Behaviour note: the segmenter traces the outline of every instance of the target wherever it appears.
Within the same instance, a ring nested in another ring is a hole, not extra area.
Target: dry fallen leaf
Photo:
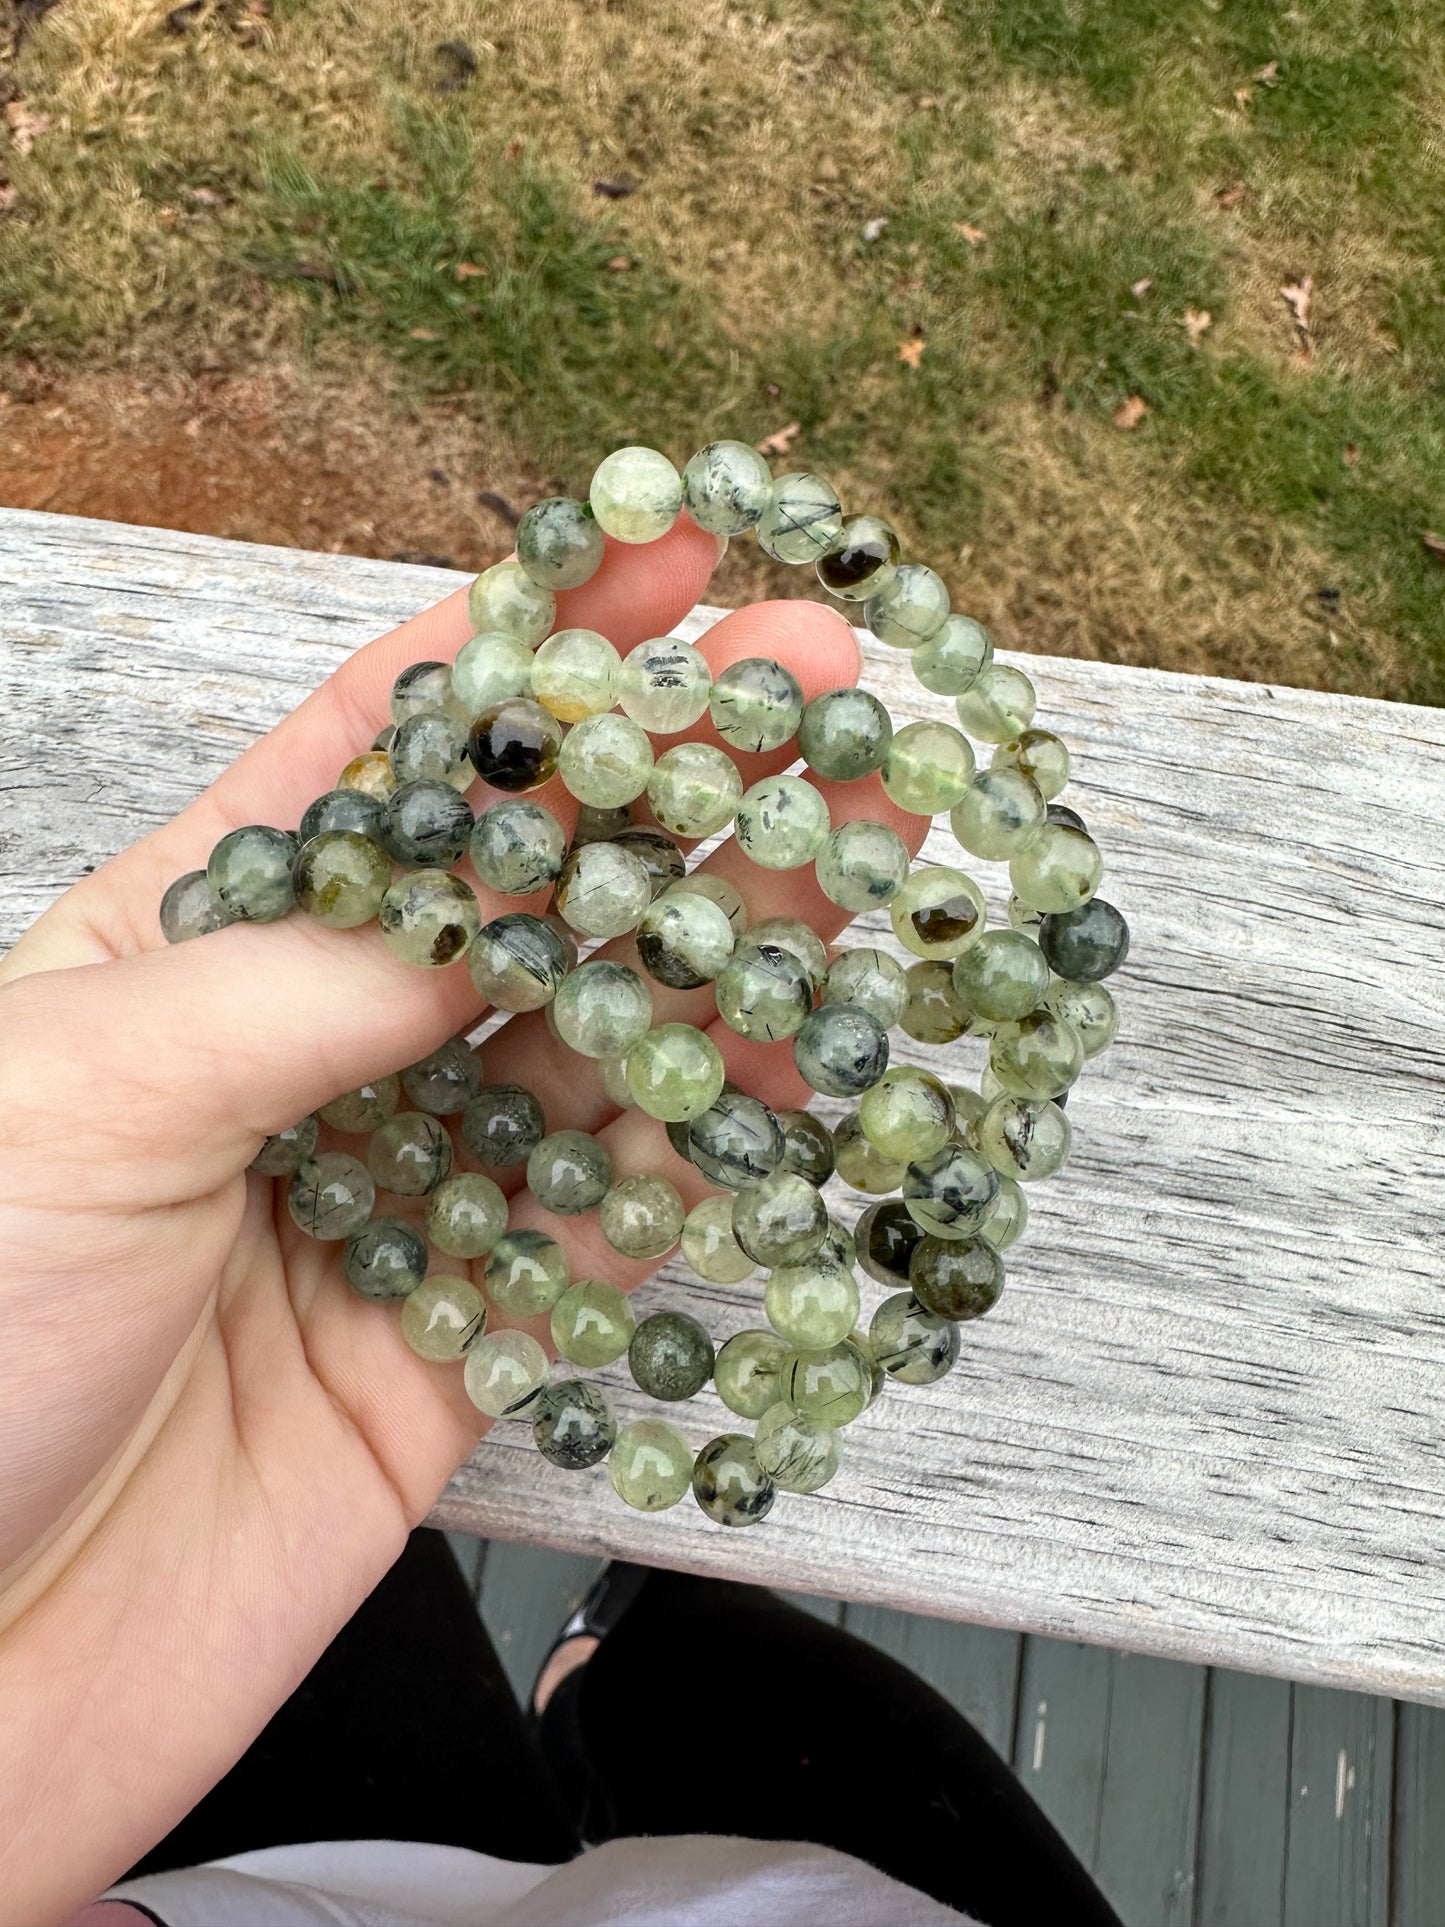
[[[979,227],[968,222],[954,222],[956,230],[970,247],[977,247],[987,241],[988,237],[986,231]]]
[[[795,421],[757,443],[758,452],[771,456],[783,456],[788,454],[794,441],[800,432],[800,424]]]
[[[1147,405],[1138,395],[1130,395],[1115,411],[1113,417],[1114,424],[1121,429],[1132,430],[1148,411]]]
[[[1307,358],[1313,353],[1313,344],[1309,320],[1313,286],[1312,276],[1306,273],[1296,282],[1285,284],[1279,291],[1281,297],[1290,309],[1299,340],[1300,351]]]
[[[1252,89],[1248,86],[1242,86],[1235,89],[1233,98],[1237,106],[1243,107],[1248,104],[1252,96]]]
[[[1272,60],[1256,72],[1252,77],[1255,82],[1269,86],[1276,84],[1278,76],[1279,64],[1278,60]]]
[[[461,261],[456,263],[453,271],[455,279],[460,282],[468,279],[484,276],[488,272],[485,268],[469,261]]]
[[[424,327],[415,327],[409,330],[410,338],[420,341],[436,341],[441,338],[436,332]]]
[[[22,99],[13,99],[5,104],[4,115],[11,141],[17,152],[23,156],[30,153],[35,139],[49,128],[52,119],[49,115],[31,110]]]
[[[1183,315],[1183,325],[1191,345],[1197,346],[1201,337],[1212,325],[1212,314],[1208,311],[1198,311],[1188,306]]]
[[[17,191],[13,184],[6,181],[0,181],[0,214],[8,213],[15,207],[17,196]]]
[[[915,369],[919,366],[926,344],[925,340],[921,333],[916,333],[899,344],[897,360]]]
[[[608,271],[616,273],[625,272],[633,266],[632,258],[625,254],[616,254],[608,259],[605,265]]]
[[[623,180],[595,179],[592,184],[593,195],[608,199],[617,200],[630,196],[635,190],[635,184],[629,181]]]
[[[1432,530],[1422,531],[1421,541],[1427,551],[1438,560],[1445,561],[1445,537]]]
[[[515,160],[520,157],[524,150],[525,143],[522,137],[514,136],[508,141],[504,151],[506,160]]]
[[[1345,466],[1353,467],[1358,464],[1360,457],[1360,450],[1357,444],[1350,442],[1345,445],[1342,458]]]
[[[1142,298],[1154,285],[1152,277],[1144,277],[1131,284],[1130,292],[1137,298]]]
[[[1247,197],[1249,192],[1248,185],[1242,178],[1217,191],[1214,197],[1217,205],[1222,209],[1231,210],[1241,205]]]

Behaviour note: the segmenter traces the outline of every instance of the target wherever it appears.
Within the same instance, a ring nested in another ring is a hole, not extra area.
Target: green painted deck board
[[[1292,1689],[1289,1683],[1216,1669],[1209,1673],[1195,1927],[1282,1927],[1287,1840]]]
[[[487,1549],[480,1600],[481,1616],[520,1704],[526,1706],[540,1666],[562,1625],[578,1605],[601,1567],[598,1559],[505,1542],[492,1542]]]
[[[1394,1705],[1390,1700],[1296,1684],[1293,1690],[1288,1839],[1284,1892],[1284,1927],[1387,1927],[1389,1900],[1389,1841],[1392,1812]]]
[[[1020,1635],[991,1628],[959,1624],[872,1606],[849,1604],[843,1618],[846,1629],[892,1655],[959,1709],[1003,1757],[1011,1757],[1022,1645]]]
[[[1099,1883],[1129,1927],[1192,1927],[1196,1881],[1202,1743],[1206,1679],[1202,1669],[1171,1661],[1114,1653],[1094,1872]]]
[[[1081,1860],[1092,1869],[1097,1857],[1112,1679],[1112,1654],[1104,1648],[1029,1638],[1024,1643],[1012,1764],[1022,1782]]]
[[[1445,1710],[1403,1703],[1396,1708],[1395,1784],[1393,1802],[1391,1916],[1392,1927],[1437,1927],[1445,1910]]]

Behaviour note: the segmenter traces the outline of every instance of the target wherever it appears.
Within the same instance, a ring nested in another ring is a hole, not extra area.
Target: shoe
[[[532,1718],[539,1721],[558,1687],[589,1660],[603,1637],[617,1624],[651,1575],[651,1568],[620,1561],[605,1563],[583,1600],[558,1633],[541,1664],[528,1702]]]

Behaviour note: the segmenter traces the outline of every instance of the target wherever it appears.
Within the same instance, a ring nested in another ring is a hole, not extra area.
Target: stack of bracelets
[[[165,893],[160,922],[171,943],[299,910],[336,929],[377,921],[398,958],[431,968],[465,961],[483,1003],[509,1014],[542,1009],[559,1044],[596,1062],[610,1101],[663,1121],[673,1148],[719,1190],[690,1210],[663,1175],[614,1176],[597,1136],[547,1126],[539,1101],[516,1083],[486,1083],[480,1054],[463,1039],[342,1096],[265,1142],[251,1169],[286,1183],[289,1213],[304,1234],[341,1243],[344,1277],[363,1298],[400,1300],[402,1336],[423,1359],[461,1363],[468,1397],[491,1418],[526,1415],[543,1456],[564,1469],[607,1463],[613,1488],[629,1506],[656,1512],[692,1491],[706,1516],[729,1526],[761,1521],[779,1491],[816,1492],[839,1468],[839,1434],[887,1384],[937,1381],[959,1357],[960,1325],[993,1307],[1028,1212],[1021,1184],[1056,1172],[1070,1152],[1067,1090],[1118,1027],[1105,979],[1127,955],[1127,924],[1096,892],[1102,856],[1077,813],[1055,801],[1070,774],[1065,743],[1032,723],[1036,693],[925,565],[900,563],[897,536],[874,516],[844,516],[832,487],[813,473],[773,474],[756,450],[728,440],[703,448],[680,474],[660,452],[629,446],[602,461],[586,500],[546,499],[521,518],[514,557],[480,574],[468,594],[474,635],[451,664],[416,662],[395,681],[389,726],[305,812],[299,831],[241,827]],[[596,631],[555,627],[555,592],[584,584],[602,562],[604,533],[629,544],[663,537],[683,509],[702,529],[727,538],[750,530],[777,561],[808,564],[880,642],[906,652],[924,689],[954,699],[961,726],[922,720],[897,729],[877,697],[855,686],[805,699],[787,667],[759,657],[734,662],[714,679],[697,649],[665,637],[620,654]],[[508,1227],[508,1199],[485,1171],[455,1170],[450,1118],[480,1166],[525,1168],[530,1193],[551,1214],[597,1212],[608,1246],[631,1261],[660,1262],[677,1244],[701,1281],[733,1286],[766,1267],[762,1324],[715,1344],[700,1321],[678,1310],[636,1318],[629,1297],[606,1280],[571,1280],[562,1245],[538,1230]],[[806,771],[842,785],[877,772],[892,803],[927,819],[945,813],[964,852],[1009,866],[1008,926],[987,932],[984,893],[961,868],[916,867],[895,830],[863,817],[832,824],[826,799],[804,774],[770,775],[746,790],[727,749],[693,739],[654,749],[709,716],[720,743],[753,754],[793,746]],[[878,947],[829,951],[806,923],[782,916],[754,924],[732,883],[686,864],[682,848],[728,827],[750,860],[770,871],[812,866],[822,893],[850,915],[886,905],[909,968]],[[832,1130],[805,1110],[774,1110],[727,1082],[717,1044],[693,1024],[654,1021],[650,980],[680,990],[713,984],[718,1015],[741,1037],[786,1046],[807,1086],[852,1106]],[[514,1320],[549,1313],[556,1353],[572,1367],[599,1368],[623,1357],[644,1394],[675,1403],[709,1384],[754,1433],[728,1432],[693,1452],[673,1425],[650,1417],[619,1427],[599,1386],[572,1374],[550,1384],[547,1351],[526,1331],[494,1327],[493,1312]],[[976,1090],[888,1058],[893,1025],[925,1045],[978,1034],[989,1054]],[[554,909],[481,918],[476,894],[452,869],[466,857],[488,892],[522,898],[552,887]],[[851,1231],[828,1211],[819,1188],[834,1174],[872,1199]],[[528,795],[556,774],[580,807],[574,836]],[[863,1332],[855,1264],[889,1290]],[[484,1286],[429,1266],[429,1249],[481,1265]],[[376,1209],[377,1193],[424,1202],[425,1225]],[[317,1146],[321,1127],[367,1140],[364,1157]],[[632,933],[635,964],[577,950]],[[475,816],[464,793],[476,778],[503,797]],[[995,747],[983,769],[966,737]]]

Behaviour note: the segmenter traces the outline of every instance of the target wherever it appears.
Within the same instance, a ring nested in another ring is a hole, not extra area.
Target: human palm
[[[383,721],[390,682],[409,661],[453,656],[471,631],[457,594],[363,650],[183,814],[65,894],[0,967],[0,1463],[0,1891],[14,1920],[57,1920],[115,1878],[227,1769],[378,1580],[484,1426],[452,1371],[423,1363],[402,1344],[391,1308],[363,1303],[341,1285],[336,1247],[301,1235],[267,1181],[246,1174],[261,1140],[344,1090],[415,1060],[479,1018],[466,969],[417,971],[395,961],[374,929],[337,933],[299,916],[262,928],[240,926],[167,950],[155,914],[164,886],[244,822],[291,824]],[[651,1119],[610,1103],[592,1066],[562,1050],[537,1015],[514,1019],[485,1047],[488,1080],[522,1082],[542,1100],[549,1126],[597,1132],[617,1172],[663,1170],[691,1203],[707,1189]],[[560,621],[601,630],[623,651],[672,627],[697,600],[716,561],[716,542],[685,522],[644,550],[613,545],[593,582],[561,598]],[[714,670],[753,654],[787,661],[809,696],[857,679],[857,645],[838,615],[811,603],[772,603],[727,617],[701,643]],[[656,1020],[710,1024],[736,1082],[777,1106],[807,1100],[788,1055],[745,1042],[717,1023],[709,992],[655,987]],[[787,911],[831,935],[847,920],[804,872],[760,873],[727,844],[710,861],[742,887],[752,920]],[[621,1260],[603,1244],[595,1216],[557,1221],[520,1195],[511,1221],[550,1230],[566,1247],[572,1274],[639,1284],[652,1267]],[[834,799],[834,818],[870,816],[910,829],[872,778]],[[738,759],[746,783],[788,762],[788,753]],[[537,794],[567,825],[576,806],[556,783]],[[542,901],[491,900],[481,891],[483,918]]]

